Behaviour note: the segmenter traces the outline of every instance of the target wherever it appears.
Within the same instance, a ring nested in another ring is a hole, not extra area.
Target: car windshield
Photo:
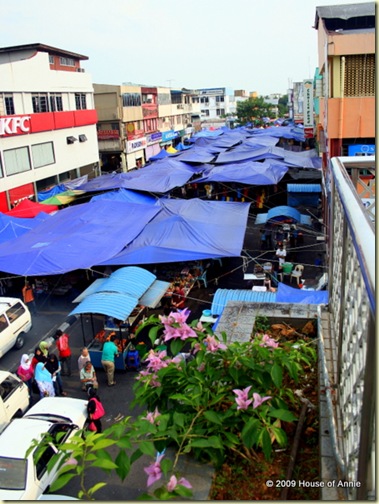
[[[0,488],[7,490],[24,490],[26,485],[26,481],[27,459],[21,459],[4,457],[0,457]]]

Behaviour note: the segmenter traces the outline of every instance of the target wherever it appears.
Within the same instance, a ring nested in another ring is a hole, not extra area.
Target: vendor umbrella
[[[67,204],[73,201],[76,196],[86,193],[82,190],[68,190],[50,197],[42,202],[42,204],[52,205],[56,205],[59,206]]]

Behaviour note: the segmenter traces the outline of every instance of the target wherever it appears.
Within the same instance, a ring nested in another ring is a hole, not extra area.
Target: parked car
[[[12,348],[20,349],[24,344],[24,337],[27,332],[29,332],[32,326],[32,318],[28,307],[18,298],[4,297],[0,297],[0,357],[1,357]]]
[[[27,385],[16,375],[9,372],[0,370],[0,432],[4,429],[14,417],[21,416],[27,409],[29,405],[29,393]]]
[[[48,397],[42,399],[27,412],[22,418],[13,420],[0,435],[0,499],[4,501],[9,500],[38,500],[42,493],[47,491],[52,482],[56,479],[59,466],[63,454],[60,450],[60,445],[67,441],[79,429],[83,428],[87,417],[87,401],[79,399],[60,397]],[[52,436],[53,441],[48,443],[39,443],[26,457],[26,453],[31,446],[34,439],[43,440],[48,435]]]

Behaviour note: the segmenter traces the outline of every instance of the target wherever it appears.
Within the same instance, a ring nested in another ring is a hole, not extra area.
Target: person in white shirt
[[[276,251],[276,257],[278,258],[279,262],[279,269],[281,269],[283,264],[285,261],[287,253],[285,247],[284,249],[283,244],[280,244],[278,249]]]

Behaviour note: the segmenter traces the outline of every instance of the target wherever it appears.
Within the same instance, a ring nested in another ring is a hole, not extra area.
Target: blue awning
[[[152,273],[142,268],[131,266],[122,268],[111,274],[109,278],[95,280],[86,290],[77,297],[73,302],[81,302],[69,315],[88,313],[93,313],[102,314],[114,317],[120,320],[125,320],[131,313],[137,305],[155,307],[168,289],[170,283],[156,280],[156,276]]]
[[[257,292],[250,289],[244,289],[240,290],[232,289],[218,289],[215,294],[213,300],[211,308],[212,315],[221,315],[222,311],[229,301],[258,302],[256,303],[269,302],[276,302],[276,293],[270,292]]]
[[[289,192],[304,193],[319,193],[322,191],[321,186],[320,184],[287,184],[287,191]]]

